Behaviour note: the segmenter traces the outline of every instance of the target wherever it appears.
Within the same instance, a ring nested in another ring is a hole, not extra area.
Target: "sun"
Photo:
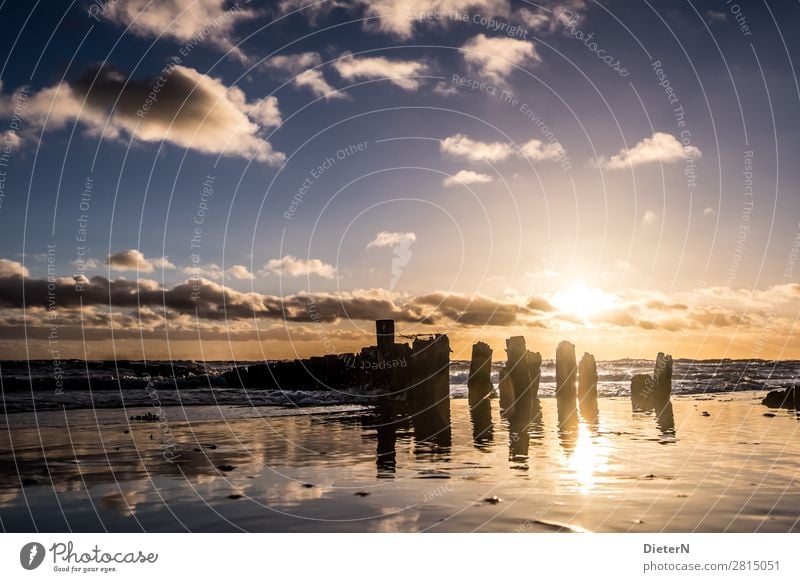
[[[552,304],[562,313],[576,316],[584,319],[609,310],[615,306],[617,302],[617,298],[613,295],[596,288],[585,287],[580,285],[556,292],[551,299]]]

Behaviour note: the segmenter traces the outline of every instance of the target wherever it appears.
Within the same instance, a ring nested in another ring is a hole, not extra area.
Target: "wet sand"
[[[599,420],[594,427],[582,421],[575,432],[558,431],[554,399],[542,399],[542,425],[534,425],[530,439],[511,441],[496,400],[492,401],[492,431],[475,440],[467,400],[452,400],[452,445],[448,448],[416,442],[410,425],[379,435],[370,409],[354,406],[290,409],[274,407],[164,407],[165,424],[128,421],[130,415],[150,413],[154,409],[78,410],[8,414],[0,428],[0,525],[4,531],[416,531],[787,532],[800,530],[800,447],[795,412],[768,409],[759,403],[763,393],[743,392],[734,394],[673,398],[674,428],[648,414],[632,414],[627,398],[601,398]]]

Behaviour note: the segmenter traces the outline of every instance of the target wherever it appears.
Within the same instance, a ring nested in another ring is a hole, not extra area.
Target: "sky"
[[[776,1],[490,0],[284,0],[277,2],[211,0],[5,1],[0,12],[0,358],[258,360],[353,352],[374,342],[374,319],[395,318],[400,334],[447,332],[457,358],[466,358],[474,341],[487,341],[502,361],[505,337],[524,335],[530,348],[552,358],[558,341],[568,340],[601,359],[653,358],[658,350],[689,358],[800,359],[796,325],[800,304],[800,168],[799,6]]]

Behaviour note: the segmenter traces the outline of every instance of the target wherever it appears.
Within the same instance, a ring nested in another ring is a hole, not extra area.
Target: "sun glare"
[[[586,318],[611,309],[616,304],[617,298],[613,295],[607,293],[599,289],[580,286],[576,286],[569,289],[557,292],[553,296],[551,302],[561,313],[573,315],[582,318]]]

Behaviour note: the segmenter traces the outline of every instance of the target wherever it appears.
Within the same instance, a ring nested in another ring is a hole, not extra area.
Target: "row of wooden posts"
[[[578,364],[576,360],[575,345],[563,340],[557,347],[555,364],[556,372],[556,395],[559,423],[567,423],[577,418],[578,411],[587,420],[596,421],[598,414],[597,386],[598,382],[596,359],[592,354],[585,353]],[[500,371],[499,387],[500,406],[508,418],[525,417],[539,408],[538,395],[541,373],[542,355],[527,349],[524,336],[515,336],[506,340],[507,363]],[[631,381],[631,403],[634,411],[663,411],[670,401],[673,362],[671,356],[660,352],[657,357],[653,374],[636,374]],[[491,379],[492,348],[483,341],[473,345],[468,384],[469,398],[471,409],[494,394]]]

